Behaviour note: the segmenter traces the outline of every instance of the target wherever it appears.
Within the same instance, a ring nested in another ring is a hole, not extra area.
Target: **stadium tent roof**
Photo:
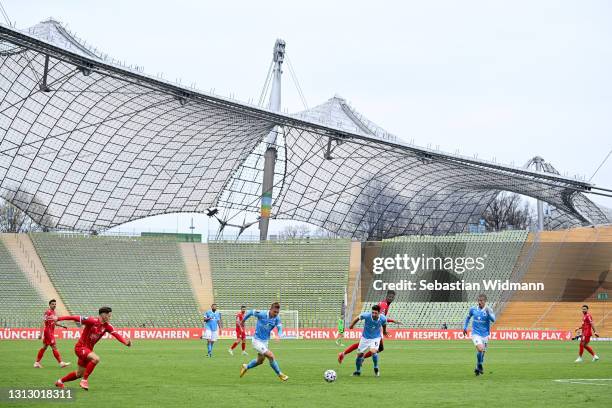
[[[384,238],[413,233],[437,234],[465,231],[468,225],[477,221],[490,201],[503,189],[545,200],[580,224],[609,222],[601,210],[581,193],[594,187],[585,182],[543,172],[536,172],[403,144],[351,108],[339,97],[311,110],[294,115],[285,115],[166,82],[109,62],[106,56],[83,45],[54,20],[48,20],[24,32],[0,25],[0,195],[28,213],[36,222],[51,228],[82,230],[104,229],[147,216],[175,212],[201,212],[218,204],[239,210],[257,208],[259,160],[249,161],[260,153],[263,138],[276,127],[281,133],[282,174],[277,178],[272,217],[306,221],[339,234],[362,239]],[[235,201],[227,190],[243,196]],[[243,188],[250,179],[251,188]]]

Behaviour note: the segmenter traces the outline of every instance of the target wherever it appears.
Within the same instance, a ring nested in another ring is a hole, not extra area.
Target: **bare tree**
[[[311,232],[310,227],[304,224],[291,224],[284,227],[284,229],[280,232],[279,236],[284,239],[296,239],[303,238],[311,236]]]
[[[33,231],[41,229],[27,214],[7,201],[0,199],[0,232],[16,233]]]
[[[0,232],[17,233],[23,232],[46,231],[45,225],[50,225],[50,220],[48,215],[36,215],[34,220],[31,216],[16,205],[11,202],[20,203],[24,205],[28,204],[28,208],[35,208],[44,213],[45,206],[38,201],[34,196],[22,191],[17,192],[0,198]]]
[[[374,240],[381,240],[387,237],[390,233],[396,221],[396,215],[394,212],[400,209],[407,211],[396,192],[390,185],[389,180],[375,179],[371,179],[362,191],[358,200],[359,215],[354,218],[355,223],[366,231],[364,238],[369,241]]]
[[[510,228],[517,229],[525,229],[531,226],[534,222],[534,216],[532,208],[528,202],[524,201],[519,194],[513,193],[502,192],[493,200],[483,215],[487,229],[489,230],[498,231]]]

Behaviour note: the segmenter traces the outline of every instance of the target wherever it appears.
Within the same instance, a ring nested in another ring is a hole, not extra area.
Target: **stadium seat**
[[[41,297],[15,262],[2,242],[0,240],[0,268],[2,279],[2,283],[0,286],[0,327],[40,327],[42,323],[42,316],[48,304]]]
[[[51,280],[72,314],[94,315],[100,306],[108,305],[114,308],[113,324],[120,327],[192,327],[202,325],[197,304],[187,278],[184,264],[176,240],[159,238],[87,236],[74,234],[32,233],[31,238]]]
[[[298,240],[255,242],[209,242],[210,259],[215,299],[221,309],[237,309],[243,304],[250,308],[267,308],[272,301],[280,301],[284,310],[297,310],[299,314],[299,324],[303,327],[332,327],[336,325],[341,309],[348,278],[350,247],[350,240],[300,239]]]

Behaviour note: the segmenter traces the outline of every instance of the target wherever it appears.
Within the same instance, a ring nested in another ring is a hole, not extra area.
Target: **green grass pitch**
[[[600,342],[591,343],[602,359],[593,364],[585,353],[585,363],[575,364],[578,346],[577,342],[521,342],[497,341],[490,344],[483,377],[475,377],[473,373],[475,355],[471,342],[429,342],[385,341],[385,350],[381,355],[381,378],[373,377],[371,359],[366,360],[361,378],[351,377],[355,354],[348,355],[343,365],[337,365],[336,354],[340,349],[332,341],[294,340],[271,341],[271,349],[276,353],[281,369],[291,377],[287,383],[280,383],[267,363],[249,372],[242,379],[238,377],[240,364],[249,360],[239,355],[230,356],[227,351],[230,340],[222,340],[217,343],[212,360],[205,357],[205,344],[200,341],[141,341],[128,348],[113,340],[106,340],[95,346],[101,362],[90,378],[90,392],[81,391],[77,382],[68,383],[68,387],[76,391],[76,401],[67,403],[69,407],[234,407],[294,407],[413,406],[540,406],[545,407],[612,406],[612,343]],[[58,369],[49,349],[43,360],[44,369],[31,368],[39,346],[39,341],[1,341],[0,346],[0,388],[39,388],[52,386],[55,380],[73,368]],[[75,364],[72,341],[60,341],[58,345],[64,359]],[[20,403],[1,401],[0,405],[11,407],[61,406],[62,402]],[[323,372],[327,369],[337,370],[338,378],[335,383],[324,383]],[[578,384],[554,381],[561,379],[599,379]],[[248,342],[247,349],[251,356],[256,355]]]

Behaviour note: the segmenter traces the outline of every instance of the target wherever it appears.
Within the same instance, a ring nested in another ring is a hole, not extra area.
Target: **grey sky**
[[[383,1],[150,1],[3,0],[5,10],[21,29],[52,16],[64,23],[81,38],[114,57],[143,67],[148,74],[163,72],[166,79],[182,79],[183,85],[195,82],[200,89],[226,95],[233,93],[239,100],[259,99],[276,37],[287,41],[287,51],[310,107],[321,103],[337,93],[344,96],[359,112],[401,138],[417,144],[470,155],[520,165],[538,153],[563,173],[590,176],[612,147],[612,23],[612,3],[608,1]],[[292,111],[304,109],[285,69],[282,107]],[[612,157],[592,180],[597,185],[612,189]],[[176,230],[177,216],[168,216],[145,222],[147,226]],[[592,196],[592,200],[612,208],[612,200]],[[178,217],[180,231],[188,226],[190,217]],[[195,223],[201,231],[205,217],[198,216]]]

